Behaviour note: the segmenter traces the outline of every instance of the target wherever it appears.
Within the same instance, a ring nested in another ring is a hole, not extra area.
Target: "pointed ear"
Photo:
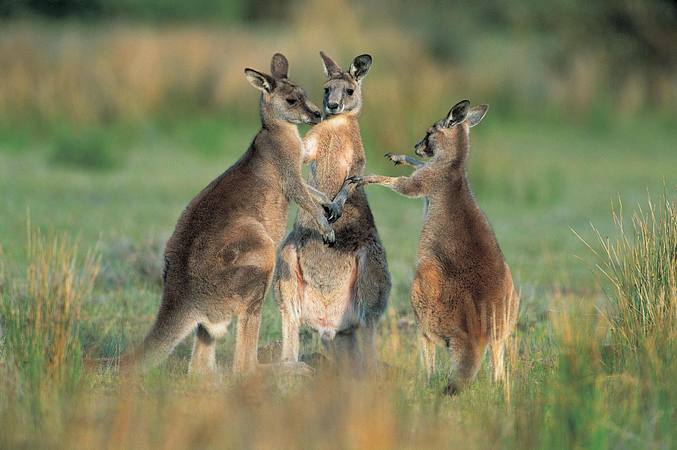
[[[468,100],[462,100],[456,104],[452,107],[444,121],[444,127],[449,127],[457,124],[462,122],[466,119],[468,112],[470,101]]]
[[[372,62],[372,58],[369,54],[364,54],[356,57],[353,61],[350,67],[349,72],[352,77],[357,81],[361,81],[361,79],[365,77],[369,70],[371,66]]]
[[[286,57],[280,53],[275,53],[272,58],[271,63],[271,73],[273,77],[279,79],[283,79],[288,77],[288,61]]]
[[[338,75],[342,72],[342,69],[327,55],[324,52],[320,51],[320,55],[323,61],[324,66],[325,74],[328,78]]]
[[[486,114],[488,110],[489,106],[485,104],[481,104],[483,105],[478,105],[471,108],[468,113],[467,118],[470,127],[474,127],[475,125],[479,124]]]
[[[273,81],[272,77],[264,73],[253,70],[255,69],[246,68],[244,72],[248,81],[249,81],[251,85],[260,90],[267,93],[271,92],[273,88]]]

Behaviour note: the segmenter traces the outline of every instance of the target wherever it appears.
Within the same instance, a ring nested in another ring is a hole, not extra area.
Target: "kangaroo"
[[[335,236],[318,201],[331,211],[335,211],[324,195],[307,187],[302,177],[303,144],[297,128],[299,123],[318,124],[321,118],[320,109],[309,101],[304,90],[288,79],[288,61],[282,54],[274,54],[271,64],[271,75],[247,68],[244,72],[249,82],[261,92],[260,103],[261,128],[248,149],[236,163],[213,181],[191,201],[181,215],[165,249],[164,287],[161,305],[154,325],[140,348],[122,359],[122,365],[141,365],[146,367],[157,363],[192,331],[196,331],[190,366],[190,371],[201,372],[216,371],[215,340],[224,335],[233,315],[238,316],[233,371],[237,373],[254,371],[258,366],[257,347],[262,305],[270,284],[275,263],[275,253],[286,229],[288,203],[291,199],[302,208],[318,231],[316,237],[333,244]]]
[[[386,308],[391,286],[386,258],[364,190],[346,181],[349,176],[362,175],[366,159],[361,139],[358,117],[362,105],[361,84],[371,65],[373,59],[368,55],[360,55],[354,59],[348,71],[344,71],[327,55],[320,51],[327,77],[324,87],[324,102],[325,119],[310,130],[304,138],[305,160],[311,162],[308,184],[327,194],[338,193],[334,199],[332,215],[343,214],[335,223],[336,241],[333,247],[318,245],[316,224],[306,211],[300,210],[293,228],[279,250],[273,285],[274,296],[281,312],[283,341],[282,361],[297,362],[299,357],[299,327],[306,324],[319,333],[325,349],[334,360],[356,371],[370,370],[376,366],[375,334],[377,322]],[[359,329],[363,335],[359,346],[356,333]]]
[[[454,105],[446,117],[429,128],[424,137],[415,147],[415,154],[431,158],[427,164],[405,155],[385,154],[393,163],[413,166],[416,170],[408,177],[365,176],[352,178],[351,182],[359,185],[380,184],[408,197],[426,197],[427,203],[426,214],[418,248],[416,270],[411,290],[411,303],[421,332],[422,356],[428,378],[434,370],[436,344],[446,347],[450,352],[455,368],[447,387],[447,393],[454,394],[475,379],[488,343],[491,347],[494,382],[502,381],[504,377],[504,350],[506,340],[516,325],[520,299],[513,285],[512,277],[488,220],[476,203],[470,188],[466,172],[466,161],[468,156],[470,128],[478,124],[486,114],[488,105],[481,105],[470,108],[468,99]]]

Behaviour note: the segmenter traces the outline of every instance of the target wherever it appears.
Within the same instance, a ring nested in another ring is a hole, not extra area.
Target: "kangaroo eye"
[[[324,88],[324,93],[327,94],[329,93],[330,89],[327,87]]]
[[[352,96],[354,92],[354,90],[352,89],[347,89],[346,91],[349,96]]]
[[[297,99],[293,98],[287,98],[286,101],[290,106],[295,105],[297,103]]]

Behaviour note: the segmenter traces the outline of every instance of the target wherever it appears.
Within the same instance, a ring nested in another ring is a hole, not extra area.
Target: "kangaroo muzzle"
[[[426,153],[427,145],[426,140],[424,139],[415,144],[414,150],[415,154],[421,157],[423,157],[427,156],[427,151]]]
[[[305,118],[304,122],[307,124],[315,124],[319,123],[322,119],[322,115],[320,109],[311,103],[307,102],[304,106],[305,106]]]
[[[325,99],[324,105],[326,114],[330,115],[340,113],[343,109],[343,100],[341,91],[337,89],[333,89]]]

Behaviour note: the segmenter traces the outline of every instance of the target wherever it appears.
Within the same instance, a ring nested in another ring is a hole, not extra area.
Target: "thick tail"
[[[139,369],[144,370],[154,367],[163,361],[171,352],[197,325],[197,321],[184,312],[173,308],[168,308],[163,303],[152,328],[140,346],[118,358],[107,358],[85,359],[84,364],[87,369],[96,369],[108,367],[123,370]]]

